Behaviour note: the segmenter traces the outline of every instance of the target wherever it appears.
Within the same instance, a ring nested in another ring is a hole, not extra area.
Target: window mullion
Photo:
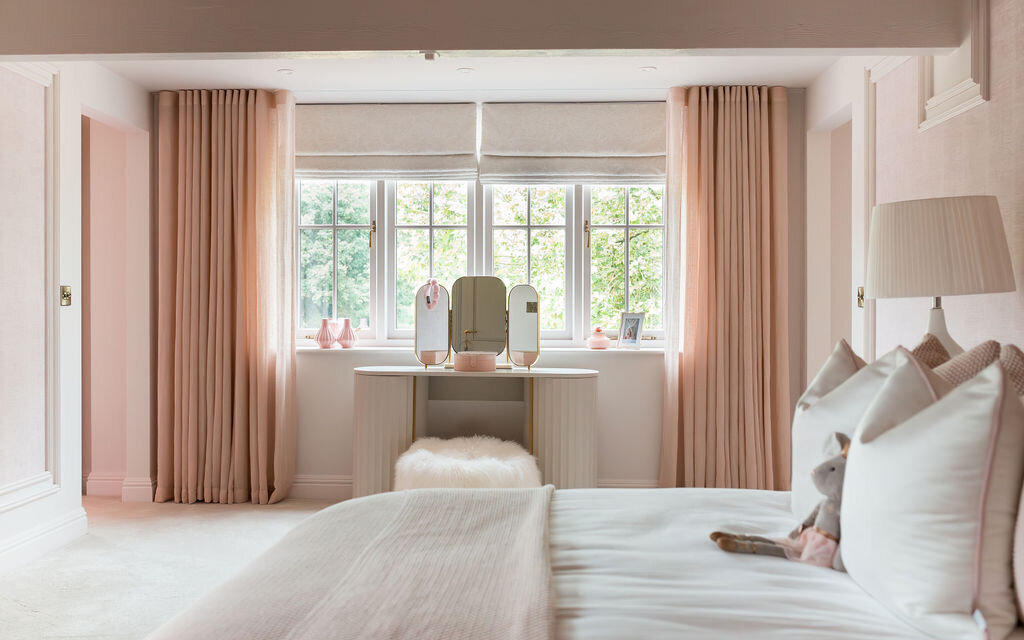
[[[630,215],[629,192],[630,188],[626,186],[624,203],[625,215],[624,255],[624,311],[629,312],[631,308],[630,305]]]
[[[331,184],[332,190],[332,264],[331,268],[332,280],[332,295],[331,318],[335,318],[339,317],[337,305],[338,297],[338,268],[337,243],[338,237],[337,194],[337,182],[335,179]]]
[[[527,284],[532,285],[532,203],[533,187],[527,186],[527,214],[526,219],[527,241]]]
[[[434,278],[434,238],[433,234],[434,212],[434,183],[430,181],[429,192],[428,215],[428,244],[429,266],[429,277]]]

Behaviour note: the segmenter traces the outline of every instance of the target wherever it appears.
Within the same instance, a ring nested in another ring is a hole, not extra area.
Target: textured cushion
[[[947,362],[935,368],[937,374],[951,384],[956,386],[968,381],[999,358],[1000,347],[998,342],[990,340],[982,343],[971,349],[958,355]]]
[[[911,350],[912,355],[928,368],[934,368],[950,360],[951,357],[946,348],[937,337],[927,332],[921,342]]]
[[[1005,638],[1018,622],[1012,582],[1011,556],[1024,462],[1024,407],[1011,389],[1000,364],[994,364],[941,398],[942,385],[923,371],[898,370],[877,395],[857,429],[849,450],[843,495],[842,559],[849,574],[860,587],[929,638]],[[978,609],[989,629],[984,635],[973,614]],[[914,415],[894,425],[909,413]]]
[[[1024,353],[1018,348],[1011,344],[1005,344],[1001,346],[1000,357],[1000,362],[1017,394],[1024,397]]]
[[[525,488],[541,486],[541,475],[534,458],[519,444],[487,436],[477,436],[447,439],[420,438],[396,461],[394,489],[399,490],[418,488]]]
[[[823,448],[832,432],[840,432],[851,437],[868,406],[893,370],[913,357],[906,349],[897,348],[869,365],[863,366],[825,395],[808,404],[799,403],[794,416],[792,434],[792,466],[791,507],[793,515],[801,520],[807,516],[823,497],[816,489],[811,478],[811,470],[824,460]]]

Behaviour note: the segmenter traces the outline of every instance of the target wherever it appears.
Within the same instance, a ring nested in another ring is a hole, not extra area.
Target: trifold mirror
[[[508,298],[508,349],[509,359],[515,364],[521,366],[532,366],[539,357],[539,297],[537,292],[531,285],[516,285],[510,290]]]
[[[444,363],[448,358],[450,350],[449,321],[449,293],[442,285],[425,284],[417,291],[415,306],[415,321],[414,348],[417,359],[424,365],[435,365]]]
[[[516,285],[507,293],[503,281],[493,276],[466,276],[456,280],[452,287],[450,313],[448,292],[434,280],[417,290],[415,306],[415,351],[417,359],[424,365],[437,365],[446,361],[451,351],[456,352],[456,369],[460,359],[470,368],[494,369],[495,356],[507,351],[510,362],[520,366],[532,366],[539,358],[539,295],[531,285]]]

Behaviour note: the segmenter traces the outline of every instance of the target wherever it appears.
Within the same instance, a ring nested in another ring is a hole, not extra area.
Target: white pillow
[[[791,435],[792,442],[791,511],[801,522],[824,497],[815,487],[811,477],[812,470],[826,459],[822,449],[834,431],[851,437],[862,416],[890,373],[898,366],[913,358],[906,349],[897,348],[869,365],[861,367],[820,397],[805,403],[803,396],[795,411]],[[849,363],[856,355],[841,356],[840,347],[846,344],[841,342],[812,383],[811,391],[827,369],[840,367],[833,360]],[[832,380],[837,377],[832,371]]]
[[[942,391],[924,376],[893,378],[879,394],[856,431],[848,455],[842,504],[842,559],[851,578],[868,593],[921,632],[936,638],[1005,638],[1018,623],[1011,566],[1014,529],[1024,463],[1024,407],[1010,388],[1001,366],[996,363],[894,427],[894,415],[907,413]],[[984,634],[981,624],[987,624],[988,636]]]

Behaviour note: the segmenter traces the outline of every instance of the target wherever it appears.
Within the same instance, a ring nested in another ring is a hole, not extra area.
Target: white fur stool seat
[[[421,488],[525,488],[541,486],[541,475],[534,458],[519,444],[487,436],[458,437],[450,439],[420,438],[396,461],[394,490]]]

